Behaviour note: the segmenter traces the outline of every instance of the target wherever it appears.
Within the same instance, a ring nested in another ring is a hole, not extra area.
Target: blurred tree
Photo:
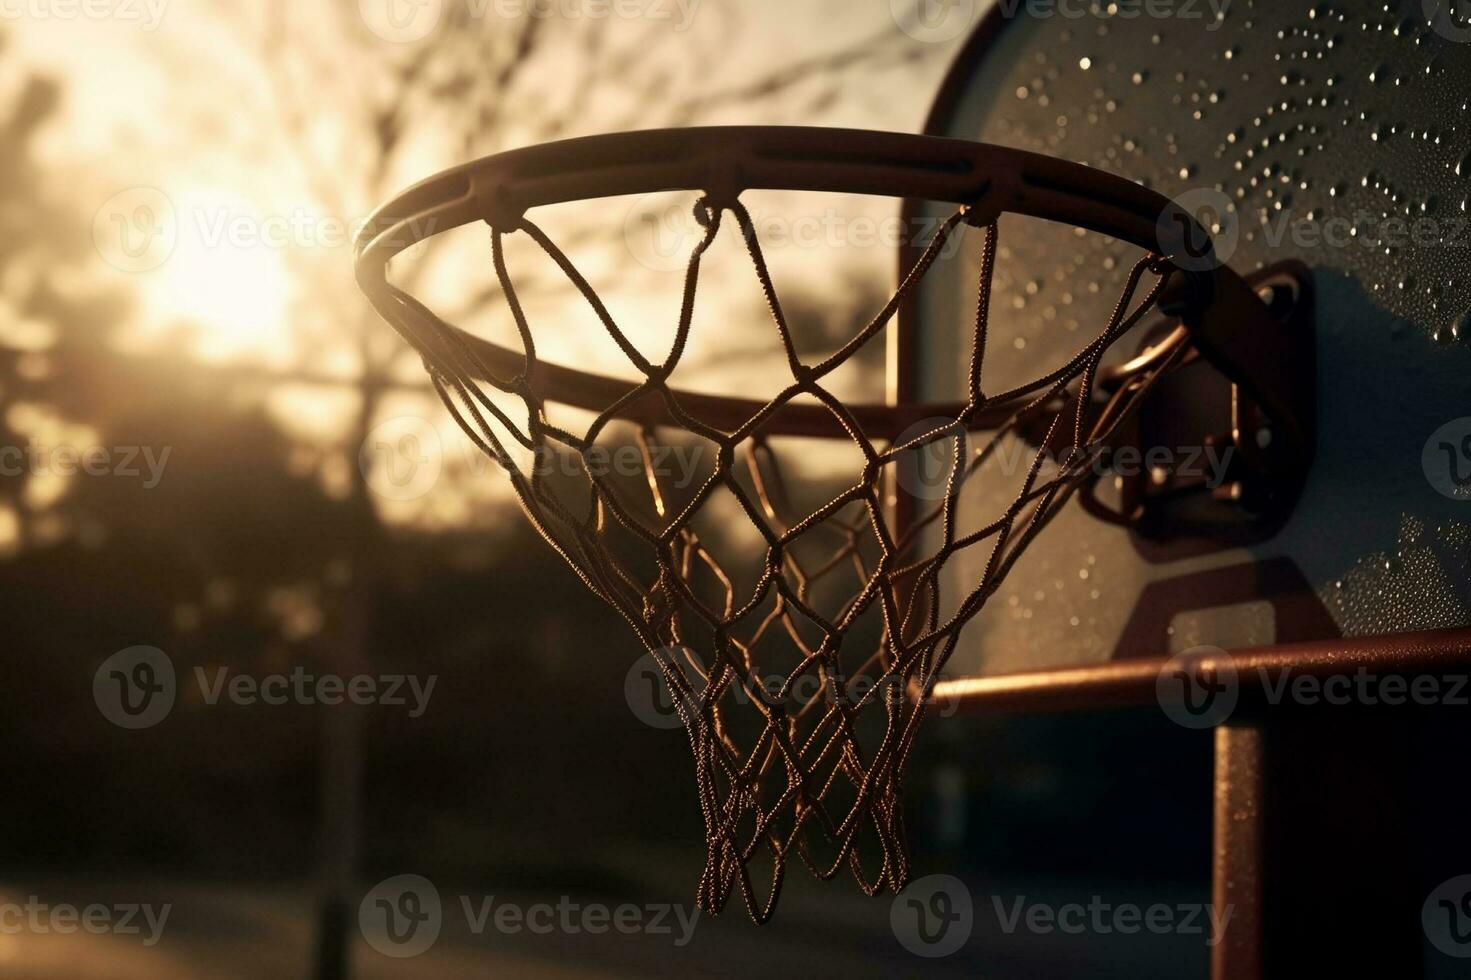
[[[699,835],[693,799],[682,779],[618,794],[646,768],[684,772],[684,745],[630,723],[620,685],[635,648],[551,554],[523,530],[435,535],[382,521],[357,456],[392,392],[426,393],[416,360],[358,295],[344,249],[306,250],[291,257],[299,283],[292,367],[281,370],[123,354],[114,340],[130,313],[130,294],[93,286],[90,216],[36,165],[35,143],[63,96],[55,82],[31,78],[1,117],[0,173],[8,193],[0,227],[0,447],[71,441],[85,447],[150,447],[167,468],[156,488],[124,477],[63,479],[32,469],[0,475],[0,578],[16,606],[0,722],[24,752],[12,790],[32,805],[6,811],[9,859],[135,860],[285,873],[325,854],[322,977],[345,973],[344,933],[359,868],[358,799],[369,800],[368,826],[391,832],[373,852],[396,856],[415,830],[483,815],[481,825],[457,828],[455,857],[484,847],[490,827],[514,827],[521,850],[574,851],[590,807],[616,811],[652,836],[674,826]],[[746,110],[769,122],[801,120],[834,104],[854,72],[900,67],[926,55],[895,28],[719,86],[705,81],[742,17],[737,6],[708,9],[724,26],[675,40],[661,24],[475,19],[468,4],[448,4],[442,25],[422,42],[389,46],[365,31],[353,4],[302,5],[270,0],[263,5],[219,4],[220,17],[236,25],[249,59],[231,116],[249,131],[238,152],[272,154],[309,186],[315,214],[356,217],[436,166],[527,143],[598,131],[707,122]],[[206,710],[186,699],[166,725],[119,740],[95,711],[87,684],[101,659],[134,642],[166,647],[181,672],[222,664],[259,673],[303,664],[345,675],[378,669],[454,676],[423,724],[375,714],[365,735],[360,712],[286,709],[275,715]],[[337,452],[311,452],[268,410],[273,394],[300,385],[348,396],[353,406]],[[850,283],[841,305],[811,291],[792,297],[793,323],[813,351],[833,345],[878,302],[873,284]],[[219,90],[178,85],[159,112],[182,145],[220,135]],[[444,243],[434,240],[401,273],[411,292],[434,275]],[[612,760],[567,783],[578,752],[595,741]],[[470,317],[501,298],[496,288],[470,291],[449,318]],[[527,689],[555,691],[563,710],[545,710],[521,696]],[[190,51],[178,50],[172,77],[189,78]],[[364,776],[361,743],[368,739],[378,764]],[[522,802],[557,795],[559,814]],[[319,808],[325,816],[316,840],[303,831]],[[560,288],[531,274],[527,292]],[[597,240],[574,229],[566,248]],[[482,724],[489,701],[500,723]],[[549,763],[526,772],[532,753]]]
[[[435,155],[443,166],[517,145],[600,131],[694,124],[732,104],[760,106],[775,122],[836,100],[848,72],[920,57],[896,24],[846,47],[772,69],[728,89],[701,88],[705,68],[719,59],[733,29],[678,36],[661,20],[619,26],[589,18],[552,20],[528,11],[518,19],[476,14],[474,4],[446,4],[440,26],[421,42],[386,46],[365,29],[355,5],[337,6],[335,30],[302,30],[300,5],[275,0],[262,31],[261,58],[286,140],[328,214],[362,214],[406,183],[409,171]],[[354,805],[360,764],[355,716],[342,712],[329,736],[324,776],[327,899],[324,904],[324,937],[342,933],[356,874]],[[341,311],[345,336],[356,337],[359,366],[357,420],[347,447],[360,446],[378,420],[380,396],[391,380],[418,368],[413,352],[393,339],[363,302],[315,291],[313,304]],[[351,563],[356,580],[336,618],[343,672],[357,672],[366,663],[367,605],[379,588],[383,542],[371,512],[371,498],[362,469],[353,466],[351,504],[356,514]],[[411,293],[419,293],[446,238],[432,238],[396,280]],[[500,299],[498,286],[470,293],[448,319],[462,320]],[[344,975],[342,941],[325,940],[319,967],[322,978]],[[819,316],[796,318],[798,329],[830,328]],[[533,278],[520,286],[527,291],[556,287]],[[564,248],[577,249],[582,235],[561,236]],[[718,8],[707,15],[739,19],[733,8]],[[322,131],[336,134],[324,146]]]

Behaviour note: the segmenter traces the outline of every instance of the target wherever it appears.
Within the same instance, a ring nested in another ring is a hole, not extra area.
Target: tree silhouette
[[[0,731],[20,747],[3,826],[7,866],[71,862],[293,874],[327,856],[328,929],[320,975],[343,974],[342,927],[361,834],[368,861],[390,863],[408,853],[435,861],[424,827],[458,822],[457,844],[437,856],[451,868],[504,867],[505,844],[577,865],[590,813],[631,835],[698,834],[698,815],[683,779],[621,793],[649,769],[685,773],[683,744],[630,723],[621,685],[637,646],[529,530],[500,513],[449,535],[383,522],[357,454],[393,393],[428,394],[415,358],[356,292],[346,249],[292,253],[299,298],[293,311],[294,363],[284,368],[202,363],[177,354],[126,354],[118,342],[135,295],[98,284],[88,209],[37,163],[36,145],[66,94],[56,81],[32,77],[0,116],[0,171],[9,195],[0,215],[0,448],[70,440],[81,450],[149,450],[166,464],[157,483],[117,473],[56,478],[54,461],[0,474],[0,577],[13,604],[11,656],[0,691]],[[895,28],[719,88],[693,84],[720,51],[723,30],[677,41],[652,23],[613,33],[592,22],[485,22],[453,3],[438,31],[421,43],[388,48],[364,31],[350,4],[327,6],[328,26],[301,24],[304,6],[276,0],[261,24],[226,3],[264,89],[240,88],[238,109],[311,188],[314,210],[352,221],[429,169],[513,146],[591,132],[711,121],[742,107],[769,122],[797,121],[840,98],[849,72],[899,67],[922,56]],[[195,668],[271,673],[299,666],[338,673],[395,671],[443,678],[432,713],[414,721],[388,711],[236,710],[203,704],[191,676]],[[157,729],[126,733],[110,728],[90,698],[92,674],[107,655],[136,643],[164,648],[181,677],[179,706]],[[280,426],[269,399],[286,385],[308,385],[350,396],[355,408],[337,447],[312,447]],[[793,326],[813,350],[836,342],[878,292],[852,282],[841,304],[813,291],[792,296]],[[180,86],[162,110],[181,145],[210,138],[220,93]],[[413,291],[433,275],[447,245],[435,240],[403,268],[401,282]],[[475,317],[502,300],[496,289],[469,289],[449,317]],[[567,248],[608,246],[596,230],[568,227]],[[530,273],[526,293],[554,293],[566,286]],[[582,765],[587,745],[599,744],[605,764]],[[184,351],[191,324],[178,324],[178,343],[155,345]],[[187,77],[188,52],[174,51],[176,77]],[[739,29],[739,8],[711,9]],[[351,372],[325,371],[346,350]],[[325,805],[326,830],[310,829]]]

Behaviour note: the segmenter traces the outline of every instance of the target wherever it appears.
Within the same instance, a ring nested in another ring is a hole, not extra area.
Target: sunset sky
[[[430,45],[445,44],[445,56],[428,58],[428,74],[465,56],[446,35],[456,7],[445,3],[435,30],[412,42],[385,41],[371,3],[157,0],[162,6],[122,5],[112,20],[36,18],[8,22],[15,56],[63,83],[63,108],[37,147],[58,191],[76,205],[79,230],[92,224],[93,283],[127,291],[135,300],[123,341],[131,352],[282,373],[265,398],[288,432],[323,451],[323,481],[341,482],[341,445],[356,406],[350,383],[360,370],[357,339],[368,311],[351,279],[351,237],[360,221],[389,194],[466,157],[465,142],[447,137],[455,101],[402,108],[403,139],[378,171],[371,146],[371,108],[393,98],[392,72]],[[563,13],[543,21],[536,46],[509,91],[492,100],[500,119],[473,139],[475,155],[538,140],[537,127],[553,112],[566,116],[562,136],[662,125],[687,100],[716,96],[679,123],[795,123],[916,130],[954,43],[922,44],[897,32],[889,3],[824,2],[670,6],[669,19],[591,21]],[[635,340],[659,350],[673,325],[683,253],[692,242],[688,195],[611,202],[538,217],[569,248]],[[822,241],[773,245],[773,274],[819,296],[860,280],[891,281],[894,250],[879,244],[830,248]],[[684,385],[737,392],[776,351],[775,333],[755,318],[749,333],[698,329]],[[629,369],[562,288],[528,296],[529,310],[552,324],[537,336],[544,356],[618,374]],[[835,98],[814,98],[824,76],[774,103],[740,94],[751,82],[871,38],[880,38],[911,61],[843,69]],[[414,275],[424,299],[447,315],[491,274],[485,237],[462,232]],[[703,282],[701,301],[721,322],[760,311],[759,294],[735,236],[727,235]],[[747,200],[760,221],[779,231],[803,213],[893,221],[896,201],[766,195]],[[638,209],[653,209],[682,252],[653,269],[627,237],[642,228]],[[546,107],[591,56],[613,67],[578,107]],[[492,7],[461,0],[471,14],[466,36],[497,40],[521,28]],[[432,416],[450,441],[458,436],[421,392],[387,398],[380,413]],[[465,310],[465,323],[490,336],[509,336],[503,309]],[[402,351],[389,326],[373,321],[380,352]],[[416,358],[391,370],[412,386],[420,377]],[[350,386],[300,384],[300,373],[340,378]],[[676,57],[640,57],[667,44]]]

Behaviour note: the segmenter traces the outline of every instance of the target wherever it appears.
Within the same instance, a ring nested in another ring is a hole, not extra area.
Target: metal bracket
[[[1286,520],[1299,497],[1314,453],[1316,383],[1312,281],[1308,268],[1300,263],[1281,263],[1243,279],[1222,270],[1177,275],[1160,308],[1173,317],[1149,330],[1136,358],[1100,374],[1099,389],[1110,400],[1151,374],[1168,358],[1175,362],[1166,375],[1154,379],[1136,415],[1114,440],[1099,472],[1112,475],[1119,502],[1113,506],[1100,499],[1101,480],[1096,478],[1079,495],[1086,510],[1101,519],[1128,526],[1148,541],[1243,544],[1273,536]]]

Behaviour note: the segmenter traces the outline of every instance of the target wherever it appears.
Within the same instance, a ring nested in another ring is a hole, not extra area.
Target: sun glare
[[[286,260],[291,241],[269,222],[263,222],[253,204],[226,190],[202,189],[180,195],[172,202],[178,237],[173,253],[149,276],[146,293],[150,311],[158,322],[186,322],[199,328],[196,354],[211,359],[224,359],[270,351],[286,341],[290,283]]]

